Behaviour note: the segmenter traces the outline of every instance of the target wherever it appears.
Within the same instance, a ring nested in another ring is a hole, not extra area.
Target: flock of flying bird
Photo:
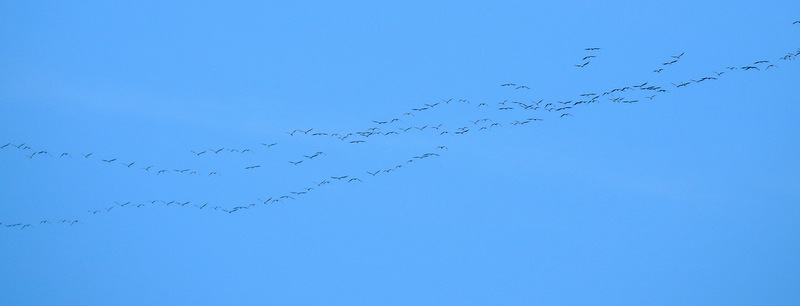
[[[669,93],[669,90],[658,85],[643,82],[609,89],[605,91],[581,93],[576,98],[557,101],[532,100],[528,102],[506,100],[496,103],[493,107],[485,102],[473,104],[467,99],[449,99],[434,103],[427,103],[401,115],[387,120],[371,120],[375,125],[359,131],[337,132],[316,130],[312,128],[295,129],[286,132],[289,136],[302,135],[314,137],[324,136],[353,144],[366,143],[370,137],[397,135],[412,132],[431,132],[437,135],[463,135],[472,131],[481,132],[495,127],[514,126],[523,126],[529,123],[544,120],[541,115],[532,117],[530,112],[539,112],[560,118],[572,116],[571,111],[579,106],[597,103],[606,100],[617,103],[637,103],[642,98],[653,100],[657,95]],[[190,207],[201,209],[208,207],[212,210],[230,214],[264,205],[293,200],[308,193],[336,182],[361,183],[366,178],[400,170],[415,161],[437,156],[448,147],[439,144],[434,151],[414,156],[401,163],[388,167],[365,172],[370,176],[360,176],[355,174],[335,175],[327,177],[294,191],[259,198],[257,202],[234,205],[225,205],[174,200],[154,200],[139,203],[125,202],[87,211],[92,215],[111,212],[115,208],[132,207],[136,208],[155,205]],[[412,116],[416,113],[427,112],[445,105],[453,104],[474,105],[476,110],[515,111],[526,113],[517,120],[509,122],[499,122],[486,117],[468,120],[461,126],[446,127],[443,123],[411,126],[388,127],[403,123],[405,116]],[[74,157],[71,152],[58,152],[52,153],[48,150],[36,149],[25,143],[13,144],[9,142],[0,146],[2,150],[17,149],[30,159],[42,157],[67,158]],[[51,224],[73,225],[82,221],[61,219],[57,221],[46,220],[30,223],[15,222],[9,223],[0,221],[0,227],[24,229],[40,225]],[[151,171],[157,175],[164,173],[196,174],[208,177],[219,175],[219,171],[200,171],[191,169],[175,169],[155,168],[150,165],[137,169]],[[212,154],[239,154],[252,153],[256,149],[246,148],[210,148],[202,151],[191,150],[190,153],[197,156]],[[725,67],[729,71],[766,70],[779,67],[767,60],[758,60],[751,64]],[[671,84],[677,89],[706,81],[716,80],[727,72],[713,72],[713,74]],[[311,154],[303,155],[303,159],[287,161],[295,166],[326,154],[320,150]],[[114,158],[98,159],[107,164],[118,164],[131,169],[135,165],[139,165],[136,161],[122,162]],[[785,61],[793,60],[800,55],[800,48],[777,59]],[[500,86],[520,90],[529,90],[529,86],[512,83],[505,83]],[[685,55],[683,51],[661,65],[668,66],[675,64]],[[261,143],[260,149],[267,149],[277,145],[277,142]],[[92,158],[93,152],[74,155],[88,159]],[[244,167],[245,171],[262,167],[258,164]],[[585,51],[596,51],[601,49],[593,46]],[[574,66],[585,68],[589,61]],[[652,72],[659,73],[665,69],[660,67]],[[592,59],[595,55],[587,55],[583,60]]]

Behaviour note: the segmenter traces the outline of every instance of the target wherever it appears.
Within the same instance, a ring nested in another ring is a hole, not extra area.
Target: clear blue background
[[[0,303],[9,305],[292,304],[720,304],[800,305],[800,68],[800,57],[780,60],[800,47],[800,2],[618,1],[611,3],[592,1],[347,2],[111,1],[5,1],[0,4],[0,145],[11,143],[0,151]],[[516,102],[581,100],[584,93],[599,93],[646,82],[669,92],[634,89],[599,97],[596,103],[578,105],[566,112],[523,109]],[[311,134],[361,132],[373,127],[396,134],[340,139]],[[295,197],[265,204],[259,201],[284,195]],[[584,68],[575,67],[586,55],[595,55]],[[740,69],[762,59],[759,70]],[[717,80],[692,82],[721,72]],[[614,103],[615,96],[638,103]],[[531,117],[544,120],[514,125]],[[221,211],[247,205],[233,214]],[[500,84],[528,85],[529,90]],[[682,54],[677,63],[662,65]]]

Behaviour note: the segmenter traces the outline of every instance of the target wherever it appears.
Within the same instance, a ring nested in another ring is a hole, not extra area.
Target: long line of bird
[[[579,99],[562,101],[546,102],[542,100],[528,103],[513,100],[509,106],[507,100],[497,103],[499,111],[514,109],[531,110],[535,111],[541,109],[555,113],[559,117],[573,116],[566,111],[582,104],[586,105],[599,102],[601,97],[609,95],[608,101],[623,103],[634,103],[640,100],[614,96],[617,93],[649,91],[659,93],[668,93],[668,90],[656,85],[648,85],[649,81],[638,84],[610,89],[600,94],[592,92],[579,94]],[[375,135],[388,135],[404,133],[413,130],[426,131],[436,130],[439,135],[462,135],[473,129],[468,125],[448,130],[442,130],[442,124],[400,128],[396,131],[381,132],[379,126],[401,121],[398,117],[387,121],[373,120],[378,126],[371,127],[364,131],[358,131],[344,134],[340,133],[312,132],[314,128],[298,129],[286,133],[293,136],[300,131],[303,135],[336,137],[343,141],[350,137],[360,137],[364,138],[348,141],[354,143],[366,142],[366,138]],[[778,67],[765,60],[760,60],[740,67],[728,66],[728,70],[765,70]],[[46,150],[36,150],[24,143],[13,145],[9,143],[0,146],[0,150],[11,147],[21,150],[31,150],[30,158],[43,155],[56,157]],[[306,187],[305,189],[274,197],[269,197],[267,202],[273,203],[305,194],[315,187]],[[485,117],[480,119],[470,121],[474,126],[482,123],[477,131],[486,130],[498,126],[504,126],[500,123]],[[715,76],[704,76],[690,82],[671,83],[676,88],[681,88],[693,83],[700,83],[707,80],[715,80],[724,73],[715,72]],[[523,120],[517,120],[507,124],[513,126],[524,125],[531,122],[544,120],[541,118],[528,117]],[[790,52],[780,57],[779,60],[793,60],[800,55],[800,47],[796,51]],[[34,223],[16,223],[8,224],[0,223],[9,228],[25,228],[34,226]],[[58,222],[43,220],[39,224],[76,224],[78,220],[62,220]],[[225,208],[215,204],[216,208],[229,213],[244,209],[241,205]],[[347,175],[330,177],[337,180],[348,178],[348,182],[361,182],[360,178]],[[412,111],[422,112],[433,108],[441,104],[437,102],[420,108],[412,108]],[[511,83],[507,83],[500,86],[513,88],[517,90],[530,88],[528,86]],[[398,164],[394,169],[384,169],[367,173],[374,176],[382,172],[390,172],[403,166]],[[211,152],[217,153],[222,152],[222,148],[192,153],[198,156]],[[166,201],[160,201],[164,205],[175,204],[186,206],[190,202]],[[198,173],[190,169],[176,169],[172,172],[192,174]],[[303,156],[310,160],[325,153],[319,151],[312,154]],[[110,211],[115,206],[111,206],[100,210],[91,210],[90,213],[95,214],[105,211]],[[227,149],[231,152],[246,153],[253,150],[247,149]],[[414,158],[423,158],[431,156],[439,156],[435,153],[427,153]],[[315,184],[319,187],[331,183],[328,179]],[[113,158],[100,160],[104,162],[110,164],[117,160]],[[62,152],[59,157],[72,157],[70,152]],[[131,168],[135,162],[121,164],[127,168]],[[268,144],[262,143],[263,147],[270,148],[278,143]],[[479,103],[476,108],[480,109],[484,106],[488,107],[487,103]],[[253,170],[261,165],[252,165],[244,168]],[[469,105],[470,101],[461,98],[462,104]],[[132,203],[118,203],[119,207],[124,207]],[[137,203],[133,207],[142,207],[147,203]],[[657,95],[652,94],[645,97],[651,100]],[[300,164],[303,160],[289,162],[296,165]],[[93,154],[89,153],[82,156],[87,159]],[[447,106],[453,99],[443,101]],[[684,53],[672,57],[679,59]],[[156,174],[169,171],[161,169]],[[208,176],[219,174],[211,171]],[[149,166],[141,169],[149,172]],[[404,115],[414,115],[407,111]],[[206,205],[196,205],[201,209]],[[447,148],[441,145],[438,149]],[[150,204],[158,203],[151,200]],[[673,64],[668,62],[663,64],[668,65]],[[412,162],[413,158],[407,161]]]
[[[495,104],[496,108],[491,108],[487,102],[476,103],[474,109],[485,110],[479,116],[486,118],[486,111],[493,109],[499,111],[519,110],[528,111],[547,111],[541,116],[530,117],[529,113],[525,117],[506,123],[513,126],[543,119],[544,114],[553,113],[559,118],[573,116],[572,110],[579,105],[588,105],[602,101],[601,97],[608,96],[606,100],[617,103],[637,103],[644,99],[653,100],[656,96],[669,93],[668,88],[645,81],[645,82],[593,92],[582,93],[571,99],[561,99],[553,101],[546,101],[542,99],[534,99],[529,102],[503,100]],[[285,133],[290,135],[325,136],[355,144],[367,142],[367,138],[380,135],[387,136],[411,132],[434,131],[440,135],[460,135],[469,131],[471,125],[464,124],[454,129],[449,129],[440,122],[433,122],[422,125],[410,126],[397,126],[403,122],[405,117],[437,108],[441,105],[452,105],[457,104],[472,105],[471,101],[464,99],[457,100],[453,103],[455,99],[451,98],[434,103],[426,103],[419,107],[411,108],[411,112],[407,112],[393,118],[384,120],[372,120],[373,125],[363,130],[344,132],[318,131],[313,128],[294,129]],[[759,60],[749,64],[725,67],[730,71],[739,70],[745,71],[752,70],[761,71],[779,67],[766,60]],[[687,81],[671,82],[675,89],[678,89],[706,81],[719,79],[726,72],[718,72],[714,71],[713,74],[692,78]],[[800,49],[781,56],[778,60],[793,60],[800,55]],[[516,89],[531,89],[526,85],[519,85],[515,83],[504,83],[499,86]],[[662,65],[671,65],[677,62],[686,52],[671,56],[674,59]],[[479,131],[503,124],[492,120],[492,125],[479,127]],[[471,122],[477,124],[473,118],[464,123]],[[660,73],[664,68],[655,70]],[[382,131],[382,127],[390,129]]]
[[[371,178],[381,174],[387,174],[399,171],[415,162],[429,158],[442,156],[436,151],[447,150],[446,146],[440,145],[432,152],[428,152],[411,157],[404,162],[399,162],[392,166],[364,172],[370,176],[364,176],[350,173],[329,176],[313,182],[313,184],[292,191],[260,197],[248,203],[241,203],[233,204],[204,202],[201,204],[190,201],[176,200],[153,200],[136,202],[130,201],[116,202],[112,205],[104,206],[98,209],[90,209],[86,213],[93,215],[109,213],[113,210],[117,210],[125,208],[139,208],[156,205],[194,208],[202,210],[208,206],[207,210],[229,214],[258,207],[258,203],[263,205],[276,204],[283,202],[293,201],[309,193],[334,184],[338,182],[351,183],[363,183],[365,179]],[[23,229],[45,225],[58,224],[72,225],[84,222],[76,219],[72,220],[63,219],[56,221],[46,219],[38,222],[23,223],[19,222],[10,223],[0,221],[0,226],[7,228],[16,228]]]
[[[116,164],[128,169],[136,169],[148,172],[157,175],[166,175],[172,173],[176,174],[193,175],[211,177],[221,175],[221,170],[205,171],[197,169],[181,167],[174,169],[160,167],[156,167],[151,164],[141,167],[132,167],[135,165],[139,166],[137,161],[123,162],[116,158],[93,158],[94,152],[83,154],[77,154],[85,159],[102,162],[109,165]],[[21,152],[30,159],[45,157],[58,158],[71,158],[76,155],[69,152],[63,152],[52,154],[50,150],[46,149],[35,148],[24,142],[17,144],[8,142],[0,146],[0,150],[6,150],[15,149]],[[306,159],[311,160],[326,153],[317,150],[314,154],[304,154],[300,157],[288,161],[288,163],[295,165],[299,165]],[[250,153],[254,151],[246,148],[241,150],[235,149],[227,149],[231,152],[239,152],[239,154]],[[200,152],[190,151],[194,154],[198,156],[210,151],[216,153],[221,152],[225,148]],[[244,166],[243,169],[248,170],[258,168],[262,166],[250,164],[248,166]],[[276,145],[278,143],[271,143],[269,147]]]
[[[574,116],[567,111],[579,105],[597,103],[602,96],[610,95],[608,101],[622,103],[635,103],[644,98],[652,100],[660,93],[668,93],[668,89],[644,82],[643,83],[614,88],[600,94],[592,93],[581,93],[578,98],[553,101],[533,100],[529,102],[513,101],[508,104],[508,100],[496,103],[496,109],[502,111],[517,109],[532,111],[542,110],[557,113],[558,117]],[[334,132],[314,131],[314,128],[296,129],[286,132],[290,137],[299,134],[314,136],[326,136],[355,144],[367,142],[367,137],[380,135],[387,136],[417,131],[434,130],[440,135],[463,135],[471,130],[468,124],[452,129],[443,128],[443,123],[432,123],[423,125],[398,127],[387,131],[381,131],[382,126],[402,121],[402,116],[413,116],[412,112],[406,112],[401,116],[386,120],[371,120],[375,125],[364,130],[347,132]],[[30,158],[45,156],[64,158],[80,155],[86,159],[93,157],[94,152],[75,154],[68,152],[57,152],[55,156],[46,149],[35,149],[25,143],[15,144],[7,141],[0,149],[15,148],[22,150]],[[277,142],[267,143],[262,142],[260,147],[246,148],[210,148],[203,150],[189,150],[193,155],[202,156],[210,154],[233,153],[239,154],[252,153],[260,149],[268,149],[278,144]],[[212,176],[219,175],[220,171],[203,171],[180,167],[157,167],[149,165],[132,169],[148,171],[152,170],[157,175],[171,173]],[[766,70],[779,67],[766,60],[760,60],[741,66],[727,66],[728,71],[741,70]],[[718,72],[714,71],[713,74],[671,84],[676,88],[685,87],[694,83],[699,83],[709,80],[716,80],[723,75],[725,71]],[[477,127],[479,131],[502,125],[502,123],[493,121],[484,116],[481,120],[468,119],[473,125],[484,121],[492,124]],[[122,162],[115,158],[101,158],[96,160],[109,164],[116,163],[131,169],[138,161]],[[616,92],[637,91],[651,91],[650,95],[630,98],[623,96],[615,96]],[[422,112],[441,105],[440,101],[435,103],[426,103],[420,107],[411,108],[411,111]],[[542,118],[529,117],[506,123],[514,126],[544,119]],[[793,60],[800,55],[800,49],[781,56],[777,60]],[[500,86],[518,89],[530,89],[530,86],[505,83]],[[661,64],[671,65],[678,61],[686,52],[671,56],[672,60]],[[476,109],[490,109],[486,102],[477,103]],[[295,159],[287,162],[296,165],[302,163],[304,159]],[[302,155],[309,159],[316,158],[318,153],[311,155]],[[248,165],[244,169],[255,169],[258,165]],[[441,100],[447,105],[455,99]],[[458,102],[471,103],[468,99],[459,99]],[[600,48],[592,47],[585,50],[599,50]],[[663,68],[654,70],[654,72],[661,72]]]

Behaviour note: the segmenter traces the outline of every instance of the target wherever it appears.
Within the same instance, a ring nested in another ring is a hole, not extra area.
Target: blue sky
[[[635,2],[378,2],[103,2],[28,1],[0,3],[0,147],[0,210],[0,299],[8,305],[67,304],[621,304],[798,304],[800,279],[800,185],[799,72],[800,4],[792,1],[714,3],[689,1]]]

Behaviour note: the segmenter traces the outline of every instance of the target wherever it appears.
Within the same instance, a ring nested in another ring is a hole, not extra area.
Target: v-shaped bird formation
[[[282,140],[257,141],[250,147],[204,147],[185,150],[188,158],[220,158],[249,155],[258,156],[276,164],[290,165],[293,169],[313,167],[316,161],[327,157],[329,153],[324,151],[298,152],[295,158],[284,160],[269,159],[269,151],[281,147],[291,147],[295,137],[309,137],[313,140],[337,142],[358,147],[380,138],[427,136],[436,137],[446,144],[451,138],[480,133],[488,133],[496,129],[522,128],[549,120],[571,120],[589,105],[608,103],[632,104],[654,101],[687,87],[720,80],[734,73],[755,74],[777,69],[781,66],[775,63],[794,61],[800,54],[799,48],[770,60],[761,59],[720,68],[705,75],[690,76],[659,85],[660,80],[648,80],[590,92],[577,92],[572,96],[554,100],[537,97],[536,93],[542,90],[535,86],[509,82],[498,85],[515,93],[522,93],[528,98],[498,101],[473,101],[463,98],[450,98],[413,107],[393,117],[367,120],[364,128],[356,130],[326,130],[321,127],[300,127],[286,132]],[[306,186],[262,195],[247,203],[232,203],[196,202],[178,199],[157,199],[141,202],[130,201],[92,204],[96,207],[86,210],[87,218],[99,214],[115,213],[121,210],[160,206],[174,206],[190,209],[206,210],[226,214],[238,213],[271,205],[299,200],[308,194],[343,184],[361,184],[374,177],[386,175],[417,165],[430,158],[438,158],[449,149],[447,145],[441,144],[429,150],[392,164],[373,166],[367,171],[354,170],[348,173],[335,173],[313,180]],[[35,162],[42,159],[76,159],[156,176],[169,176],[179,180],[181,176],[195,176],[213,180],[235,170],[262,171],[269,166],[262,163],[242,164],[239,169],[227,168],[198,169],[176,165],[163,165],[144,160],[111,156],[101,156],[91,149],[78,152],[61,151],[56,148],[45,148],[22,141],[5,141],[0,147],[1,154],[17,154],[22,162]],[[0,228],[25,230],[46,225],[66,225],[71,226],[88,222],[83,219],[40,220],[24,222],[10,222],[0,219]],[[435,113],[446,108],[461,108],[473,117],[445,121]],[[659,75],[691,54],[680,52],[657,64],[658,68],[650,72]],[[575,67],[583,69],[592,69],[588,64],[600,55],[601,47],[586,47],[586,54]],[[425,119],[416,119],[416,114],[426,114]]]

